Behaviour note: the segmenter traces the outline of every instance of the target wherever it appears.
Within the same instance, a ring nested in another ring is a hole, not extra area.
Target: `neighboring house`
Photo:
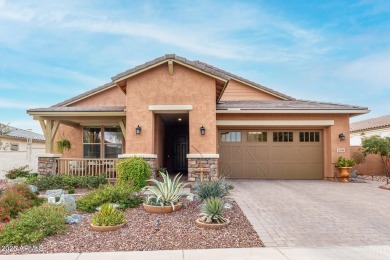
[[[39,134],[29,131],[9,126],[8,128],[9,132],[4,135],[0,135],[0,178],[4,176],[5,172],[15,167],[18,167],[28,165],[31,170],[37,172],[38,168],[38,160],[37,155],[45,153],[45,139],[43,135]]]
[[[384,116],[378,117],[356,122],[350,124],[350,130],[351,156],[361,148],[362,142],[362,137],[368,137],[374,135],[378,135],[382,137],[390,136],[390,115],[386,115]],[[358,169],[358,174],[375,175],[385,175],[385,171],[378,155],[368,155],[364,163],[356,166],[357,171]]]
[[[105,172],[113,168],[103,166],[115,160],[109,158],[136,156],[145,158],[153,168],[166,167],[169,172],[178,172],[187,173],[190,181],[198,176],[200,167],[205,168],[215,178],[218,172],[233,178],[288,179],[321,179],[334,177],[337,172],[334,165],[340,155],[348,157],[350,153],[349,136],[349,117],[367,113],[367,108],[358,106],[299,100],[199,61],[191,61],[175,55],[166,55],[114,76],[109,83],[50,107],[27,110],[29,115],[40,122],[46,137],[46,156],[40,159],[42,167],[39,172],[68,172],[76,169],[83,174],[90,171],[91,166],[95,171]],[[72,149],[64,153],[60,160],[52,144],[62,135],[72,142]],[[51,167],[54,161],[59,167]]]

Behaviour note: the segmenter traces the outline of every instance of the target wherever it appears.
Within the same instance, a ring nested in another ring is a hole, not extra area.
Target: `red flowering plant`
[[[28,169],[29,166],[27,164],[26,166],[18,167],[12,169],[7,172],[5,176],[9,179],[14,179],[23,177],[27,177],[31,174],[31,170]]]
[[[43,202],[44,199],[38,198],[36,194],[32,192],[26,184],[18,184],[11,187],[4,191],[0,196],[0,222],[7,222],[11,219],[16,217],[20,212],[28,208],[39,205]]]

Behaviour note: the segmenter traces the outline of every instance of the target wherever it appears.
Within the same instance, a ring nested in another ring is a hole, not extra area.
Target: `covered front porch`
[[[39,121],[46,140],[45,154],[39,155],[38,166],[38,170],[40,174],[56,174],[77,175],[81,176],[90,175],[94,176],[104,174],[109,179],[116,179],[116,168],[118,161],[118,155],[124,153],[126,133],[126,116],[124,107],[55,107],[57,108],[34,109],[27,111],[34,119]],[[63,153],[58,152],[56,145],[56,140],[63,138],[71,142],[71,149],[62,151]]]

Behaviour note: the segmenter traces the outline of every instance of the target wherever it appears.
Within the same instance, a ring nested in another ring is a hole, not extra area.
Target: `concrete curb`
[[[53,259],[60,260],[118,260],[129,259],[152,260],[159,259],[166,260],[185,260],[208,259],[222,259],[226,260],[235,259],[270,259],[274,260],[283,259],[299,260],[306,259],[327,259],[331,260],[344,259],[366,259],[375,260],[390,259],[390,245],[384,245],[382,246],[341,247],[317,247],[313,248],[291,247],[246,248],[209,249],[191,250],[177,250],[155,251],[140,251],[118,252],[73,253],[53,254],[8,255],[1,255],[0,259],[20,260],[24,259],[39,260]]]

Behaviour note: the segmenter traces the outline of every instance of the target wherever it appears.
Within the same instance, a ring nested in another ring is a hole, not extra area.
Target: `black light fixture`
[[[205,131],[206,131],[205,127],[203,125],[200,127],[200,131],[201,135],[205,135]]]
[[[137,135],[140,134],[141,134],[141,130],[142,130],[140,126],[138,125],[135,129]]]
[[[340,141],[344,141],[345,139],[345,135],[342,133],[340,133],[339,136]]]

